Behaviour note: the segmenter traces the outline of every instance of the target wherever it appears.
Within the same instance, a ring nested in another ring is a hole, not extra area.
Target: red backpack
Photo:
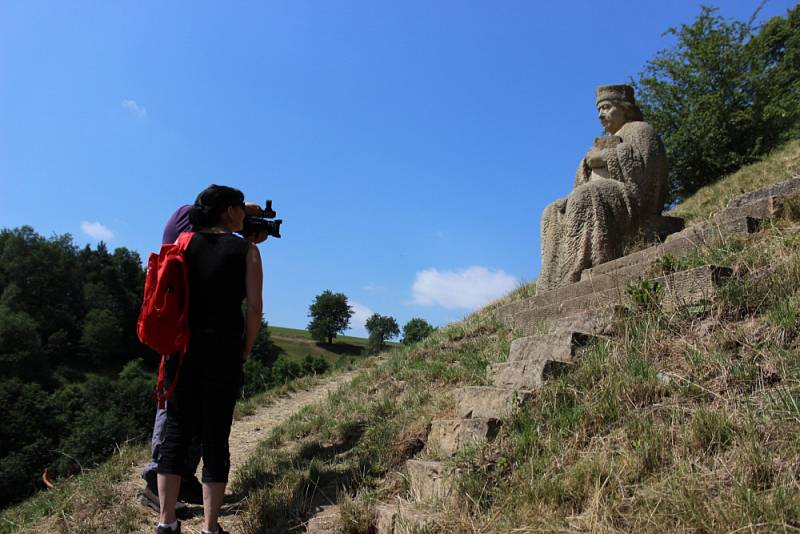
[[[194,234],[190,232],[184,232],[179,235],[174,244],[163,244],[159,254],[151,253],[149,257],[144,290],[143,301],[137,325],[137,333],[140,341],[162,355],[155,394],[159,408],[163,408],[166,400],[172,393],[178,379],[180,370],[190,337],[188,322],[189,302],[189,290],[188,267],[184,258],[184,254]],[[164,390],[166,356],[178,353],[180,358],[175,377],[167,391]]]

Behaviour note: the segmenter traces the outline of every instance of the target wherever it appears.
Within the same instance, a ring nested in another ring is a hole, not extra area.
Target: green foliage
[[[671,201],[683,199],[697,190],[746,164],[756,160],[777,146],[800,136],[800,33],[800,6],[794,6],[785,17],[774,17],[758,29],[750,22],[728,21],[717,15],[715,8],[703,7],[695,22],[666,31],[678,40],[673,48],[661,50],[646,65],[636,83],[638,98],[646,119],[659,131],[664,141],[670,163]]]
[[[385,348],[386,341],[395,337],[400,334],[399,326],[395,318],[388,316],[382,316],[375,312],[366,322],[366,328],[369,334],[369,344],[368,349],[370,353],[377,353],[381,351]]]
[[[92,309],[85,316],[80,342],[80,346],[85,350],[91,362],[96,363],[102,361],[110,356],[115,357],[120,351],[123,332],[118,320],[108,309]]]
[[[281,356],[277,358],[271,366],[256,358],[250,358],[244,365],[245,379],[242,393],[245,398],[264,392],[276,387],[286,384],[304,376],[324,374],[330,370],[331,366],[329,362],[323,358],[317,356],[307,355],[301,363]]]
[[[325,290],[324,292],[316,296],[314,301],[309,307],[309,315],[312,319],[307,328],[312,337],[319,341],[327,341],[328,345],[332,343],[337,334],[341,333],[348,328],[350,319],[353,314],[353,309],[348,305],[347,298],[343,293],[334,293],[330,290]]]
[[[626,288],[626,293],[634,308],[647,309],[652,309],[657,308],[660,302],[660,298],[662,289],[658,282],[649,279],[645,279],[636,284],[629,284]]]
[[[403,327],[403,337],[402,344],[409,345],[421,341],[430,335],[436,329],[425,320],[421,318],[411,318]]]
[[[38,487],[39,476],[47,466],[54,475],[74,473],[82,467],[91,467],[106,458],[116,445],[131,439],[144,440],[152,426],[153,402],[151,396],[153,373],[134,357],[150,353],[136,339],[135,329],[144,277],[139,255],[121,247],[111,254],[102,243],[96,249],[75,247],[69,234],[45,239],[29,227],[0,231],[0,402],[0,413],[6,432],[0,431],[0,506],[22,498]]]
[[[3,423],[0,427],[0,506],[19,499],[36,489],[36,482],[56,443],[56,436],[60,428],[53,415],[58,407],[37,383],[24,383],[16,377],[0,382],[0,419]]]

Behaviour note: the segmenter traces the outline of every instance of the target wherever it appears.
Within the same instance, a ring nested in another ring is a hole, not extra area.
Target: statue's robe
[[[637,238],[643,225],[647,224],[649,219],[659,217],[667,196],[667,160],[663,145],[654,129],[644,121],[627,122],[615,135],[622,139],[620,143],[601,150],[608,167],[593,173],[584,159],[577,170],[574,188],[568,197],[556,201],[546,207],[541,222],[542,269],[537,282],[537,292],[550,290],[565,284],[578,281],[582,270],[619,257],[623,254],[625,246]]]

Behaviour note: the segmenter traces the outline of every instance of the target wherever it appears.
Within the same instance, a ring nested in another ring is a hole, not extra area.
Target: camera
[[[272,208],[272,200],[267,200],[260,216],[246,216],[244,222],[241,234],[245,236],[249,236],[256,233],[266,232],[269,237],[281,238],[280,231],[280,227],[282,223],[282,219],[274,219],[278,215]]]

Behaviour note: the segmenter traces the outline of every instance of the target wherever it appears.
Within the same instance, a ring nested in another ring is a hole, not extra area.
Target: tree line
[[[159,356],[140,343],[135,334],[145,275],[139,254],[122,247],[110,252],[106,245],[78,248],[68,234],[45,239],[28,226],[0,231],[0,422],[0,508],[22,499],[41,487],[40,477],[46,467],[52,478],[74,474],[105,460],[119,444],[149,441],[156,405],[152,396]],[[279,357],[280,349],[272,342],[267,324],[263,323],[245,370],[244,396],[249,396],[309,374],[325,373],[331,365],[321,357],[309,356],[299,363]]]
[[[354,313],[346,295],[342,293],[335,293],[329,289],[316,296],[309,308],[309,316],[311,320],[306,328],[314,340],[331,344],[336,336],[342,333],[350,327],[350,322]],[[395,318],[375,313],[366,320],[364,325],[368,333],[368,352],[372,354],[378,353],[386,348],[386,343],[400,335],[400,328]],[[422,318],[413,318],[404,325],[402,343],[408,345],[421,341],[433,332],[435,328]]]

